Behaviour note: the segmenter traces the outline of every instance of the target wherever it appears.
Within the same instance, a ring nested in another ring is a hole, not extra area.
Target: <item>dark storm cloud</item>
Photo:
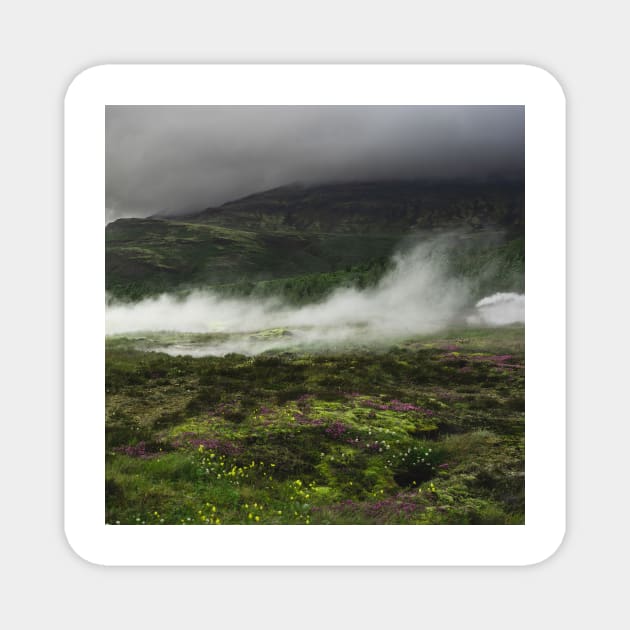
[[[109,106],[106,110],[106,203],[109,219],[124,216],[144,216],[163,211],[189,211],[215,205],[255,192],[286,184],[385,179],[487,177],[522,177],[524,167],[524,111],[523,107],[485,106],[417,106],[237,107]]]

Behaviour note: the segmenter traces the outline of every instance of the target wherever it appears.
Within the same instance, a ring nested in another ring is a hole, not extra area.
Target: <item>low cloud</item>
[[[218,106],[107,106],[106,111],[106,203],[110,220],[123,216],[146,216],[165,211],[173,212],[199,210],[256,192],[291,183],[309,184],[348,181],[389,179],[522,177],[524,166],[524,108],[519,106],[239,106],[228,107]]]

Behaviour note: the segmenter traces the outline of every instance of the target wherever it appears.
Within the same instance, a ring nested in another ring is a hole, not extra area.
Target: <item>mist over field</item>
[[[166,294],[133,303],[115,303],[107,306],[106,329],[108,334],[152,332],[209,333],[258,333],[275,328],[278,334],[267,336],[261,335],[239,336],[206,344],[177,345],[163,349],[171,354],[222,355],[229,353],[256,354],[273,348],[342,342],[381,343],[392,338],[435,332],[450,325],[464,323],[464,312],[471,303],[470,280],[449,275],[447,268],[448,255],[453,246],[450,236],[440,236],[419,244],[409,251],[395,254],[392,268],[372,289],[340,288],[322,301],[297,307],[288,305],[278,298],[226,298],[209,291],[196,290],[184,298]],[[475,312],[467,316],[470,324],[505,324],[523,321],[524,298],[515,294],[502,293],[479,301]]]
[[[232,107],[108,106],[106,110],[105,345],[105,521],[112,525],[402,524],[419,525],[522,525],[525,521],[525,327],[525,259],[524,110],[523,106],[290,106]]]

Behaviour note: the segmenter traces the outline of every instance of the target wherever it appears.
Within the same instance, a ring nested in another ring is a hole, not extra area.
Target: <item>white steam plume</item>
[[[467,319],[469,324],[504,325],[515,323],[523,323],[525,320],[525,296],[520,294],[512,293],[495,293],[494,295],[486,297],[476,303],[476,313]]]
[[[160,348],[172,354],[221,355],[231,352],[255,354],[271,349],[306,344],[327,344],[348,341],[376,343],[405,335],[429,333],[442,329],[461,317],[461,313],[471,299],[467,281],[448,276],[446,269],[447,254],[453,240],[443,236],[420,244],[410,251],[396,256],[393,269],[373,288],[362,290],[347,288],[338,289],[321,302],[299,307],[289,306],[276,299],[225,298],[206,291],[195,291],[182,300],[168,294],[131,304],[115,304],[107,306],[106,321],[107,334],[151,332],[209,333],[213,332],[230,333],[209,344],[183,344]],[[270,337],[255,333],[271,329],[284,329],[285,333]]]

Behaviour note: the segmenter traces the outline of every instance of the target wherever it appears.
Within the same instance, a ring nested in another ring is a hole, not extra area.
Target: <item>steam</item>
[[[505,325],[515,323],[523,323],[525,320],[525,296],[514,293],[495,293],[494,295],[486,297],[476,303],[476,313],[468,317],[468,323],[472,325],[478,324],[495,325]]]
[[[392,270],[373,288],[361,290],[350,288],[338,289],[321,302],[300,307],[289,306],[276,299],[224,298],[209,291],[195,291],[183,299],[166,294],[132,304],[113,304],[106,308],[106,334],[164,332],[187,333],[213,333],[202,342],[176,343],[158,349],[173,354],[206,355],[222,355],[233,352],[251,355],[274,349],[329,345],[348,342],[375,345],[403,337],[434,332],[456,323],[464,323],[463,311],[472,299],[467,281],[449,276],[446,267],[452,241],[447,237],[438,237],[395,256]],[[477,303],[476,323],[504,323],[520,320],[511,313],[517,308],[513,299],[498,297],[512,294],[498,294]]]

